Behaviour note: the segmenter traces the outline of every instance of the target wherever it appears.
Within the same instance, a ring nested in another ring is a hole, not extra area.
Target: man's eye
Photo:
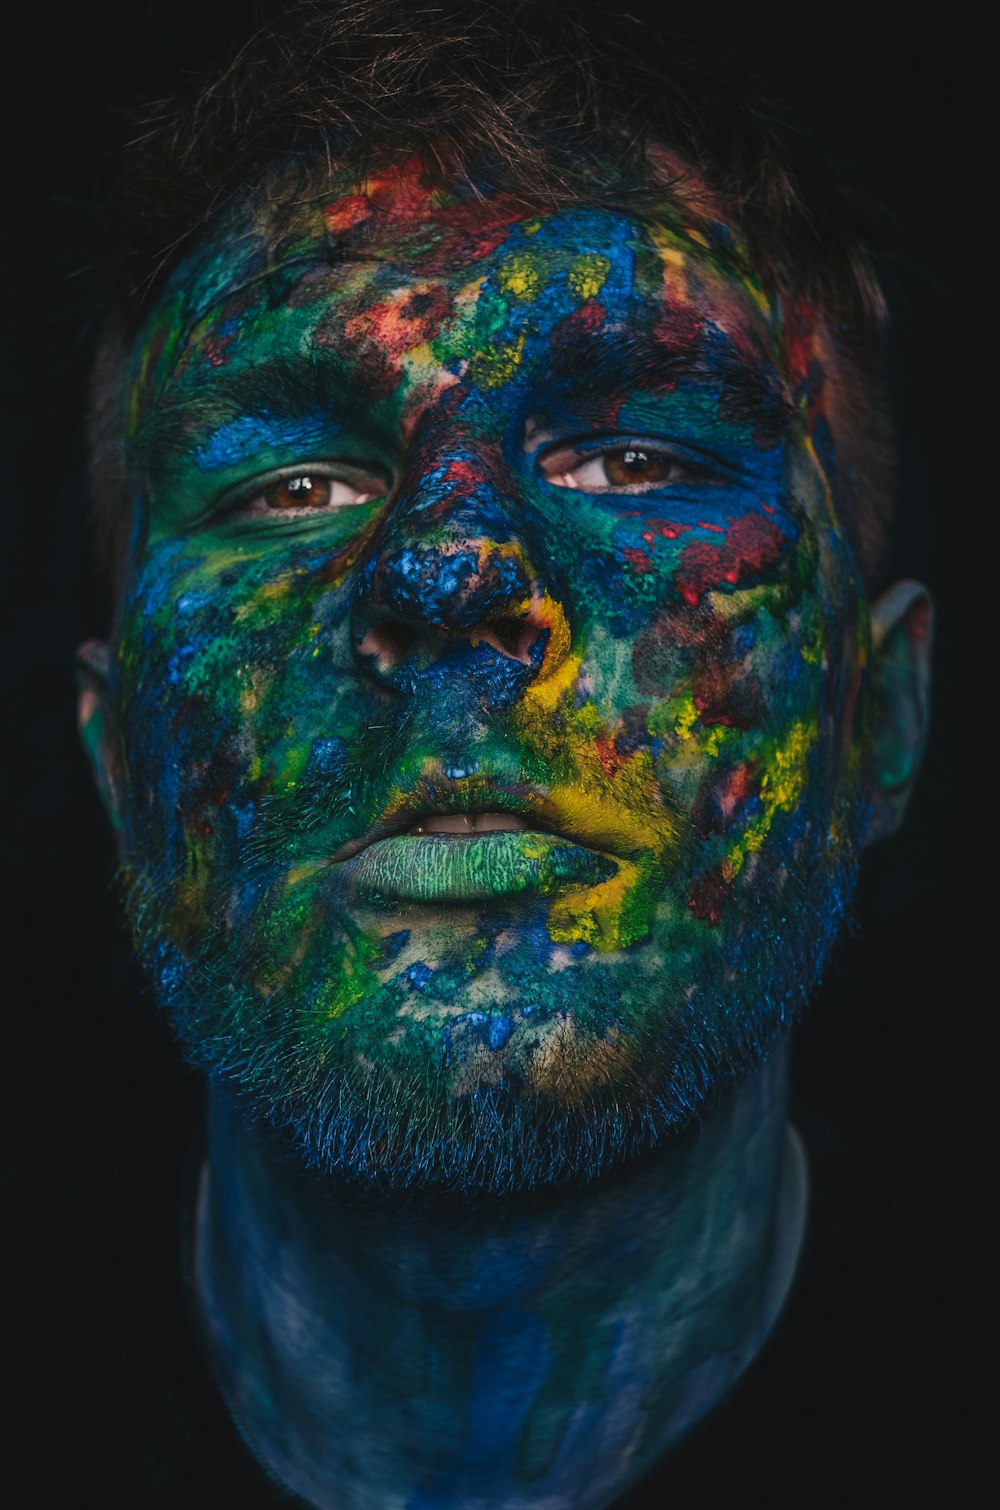
[[[361,505],[386,494],[385,479],[363,475],[353,478],[337,478],[316,472],[304,473],[276,480],[243,506],[253,512],[272,511],[312,511],[333,510]]]
[[[670,452],[636,444],[602,450],[598,453],[585,456],[563,450],[544,459],[541,464],[543,474],[549,483],[586,492],[638,492],[692,479],[705,473],[697,464]]]

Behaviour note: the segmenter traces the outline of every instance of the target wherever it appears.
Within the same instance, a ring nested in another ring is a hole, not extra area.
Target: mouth
[[[338,865],[353,894],[366,901],[423,902],[472,902],[519,895],[554,895],[573,887],[597,885],[617,872],[616,860],[584,835],[572,832],[572,822],[562,823],[551,798],[480,781],[473,792],[469,783],[423,783],[413,799],[337,850],[330,863]]]

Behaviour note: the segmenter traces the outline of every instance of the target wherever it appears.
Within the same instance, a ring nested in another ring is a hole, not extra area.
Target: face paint
[[[310,1160],[372,1176],[496,1188],[592,1173],[673,1131],[766,1049],[814,987],[850,893],[862,813],[867,615],[850,548],[834,511],[819,348],[807,315],[765,298],[724,226],[685,225],[669,206],[653,222],[586,207],[533,215],[499,199],[470,201],[423,188],[417,169],[373,179],[364,195],[328,192],[273,221],[263,206],[227,225],[172,277],[134,353],[128,444],[137,497],[134,542],[118,624],[113,688],[130,917],[161,996],[194,1058],[241,1088],[251,1108],[293,1129]]]

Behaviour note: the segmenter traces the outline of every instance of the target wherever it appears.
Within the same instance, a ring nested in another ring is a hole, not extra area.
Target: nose
[[[365,674],[386,688],[412,691],[421,678],[435,679],[451,670],[469,674],[489,668],[494,699],[501,683],[515,697],[531,679],[550,676],[569,651],[569,633],[558,596],[529,553],[511,479],[500,458],[457,452],[445,457],[425,452],[415,465],[416,480],[411,490],[401,495],[376,548],[359,573],[352,613],[352,643]]]

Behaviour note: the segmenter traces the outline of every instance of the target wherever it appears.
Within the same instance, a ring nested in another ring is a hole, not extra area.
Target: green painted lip
[[[468,902],[518,894],[551,895],[575,886],[596,884],[615,873],[614,860],[549,833],[521,830],[487,832],[469,837],[401,835],[378,841],[342,865],[352,890],[370,900],[391,900],[425,902],[445,901]]]

